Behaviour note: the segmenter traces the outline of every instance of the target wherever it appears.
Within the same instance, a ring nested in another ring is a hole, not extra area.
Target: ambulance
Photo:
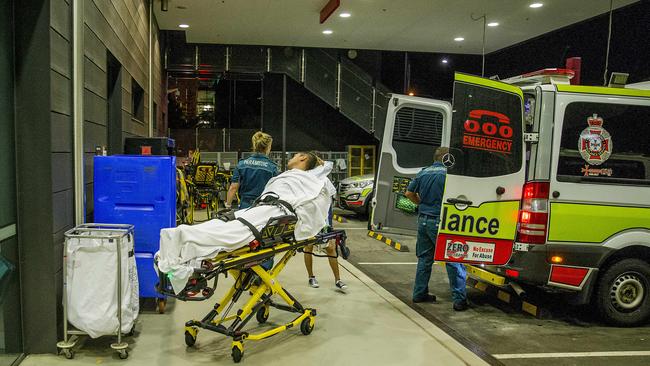
[[[505,277],[512,283],[540,286],[552,290],[572,292],[577,303],[592,303],[606,322],[619,326],[634,326],[646,322],[650,316],[650,90],[571,85],[572,70],[546,69],[503,81],[497,81],[459,73],[455,75],[453,106],[450,122],[445,125],[451,151],[443,159],[448,172],[435,255],[435,261],[460,262],[481,267]]]

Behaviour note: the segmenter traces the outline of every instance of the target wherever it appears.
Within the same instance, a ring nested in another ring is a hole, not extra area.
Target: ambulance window
[[[441,145],[443,126],[443,114],[438,111],[421,109],[409,107],[402,107],[397,111],[393,133],[392,145],[396,152],[397,164],[403,168],[418,168],[430,165],[433,161],[433,156],[435,149]]]
[[[456,83],[454,93],[454,99],[450,145],[452,154],[455,159],[455,164],[449,168],[449,174],[477,177],[488,177],[512,174],[520,171],[522,167],[522,101],[519,96],[507,92],[465,83]]]
[[[564,117],[557,174],[557,181],[593,183],[643,185],[650,185],[650,145],[647,141],[650,134],[650,106],[579,102],[574,102],[567,106]]]

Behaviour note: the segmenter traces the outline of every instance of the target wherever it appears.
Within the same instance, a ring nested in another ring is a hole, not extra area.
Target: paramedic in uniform
[[[272,147],[272,136],[266,133],[259,131],[252,136],[252,149],[254,154],[247,158],[240,160],[233,173],[230,186],[226,196],[225,208],[230,209],[235,196],[238,192],[240,197],[239,209],[245,209],[250,207],[255,199],[260,196],[269,180],[278,174],[278,169],[276,164],[270,160],[268,156]],[[273,257],[262,263],[262,267],[269,270],[273,267]]]
[[[435,248],[436,238],[440,221],[440,215],[446,175],[446,169],[441,160],[450,150],[445,147],[440,147],[435,151],[433,164],[419,172],[409,185],[405,194],[407,198],[418,205],[418,226],[416,248],[416,255],[418,259],[413,295],[413,302],[436,302],[436,296],[429,293],[428,285],[432,269]],[[453,310],[462,311],[467,309],[468,305],[466,293],[466,272],[464,266],[458,263],[446,263],[446,268],[449,280],[453,302]]]
[[[253,202],[263,191],[265,186],[270,179],[278,174],[278,169],[276,164],[267,157],[272,147],[272,138],[269,134],[259,131],[252,136],[252,147],[254,154],[248,158],[240,160],[234,171],[225,204],[225,208],[231,208],[231,203],[238,192],[240,200],[239,209],[244,209],[250,207]]]

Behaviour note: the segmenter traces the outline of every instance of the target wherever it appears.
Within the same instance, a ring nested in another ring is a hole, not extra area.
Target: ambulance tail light
[[[549,196],[550,186],[550,182],[529,182],[524,185],[523,189],[521,207],[519,213],[517,242],[533,244],[544,244],[546,239],[548,216]]]

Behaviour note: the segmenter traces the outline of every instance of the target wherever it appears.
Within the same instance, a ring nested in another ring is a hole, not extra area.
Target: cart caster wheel
[[[62,352],[64,355],[66,359],[73,359],[75,354],[71,349],[63,349]]]
[[[122,350],[120,351],[119,352],[119,358],[123,360],[127,359],[129,354],[127,350]]]
[[[311,317],[310,319],[309,317],[302,320],[300,327],[302,334],[307,335],[311,334],[314,328],[314,325],[311,324]]]
[[[243,356],[243,352],[238,347],[234,346],[232,348],[232,353],[231,353],[233,360],[235,363],[239,363],[241,360]]]
[[[259,324],[263,324],[266,323],[269,317],[269,307],[267,306],[263,306],[258,310],[256,314],[256,318]]]
[[[166,303],[166,299],[158,299],[157,302],[157,306],[159,314],[163,314],[165,313]]]
[[[188,347],[191,347],[195,345],[197,337],[196,336],[191,334],[189,331],[185,331],[185,342]]]

